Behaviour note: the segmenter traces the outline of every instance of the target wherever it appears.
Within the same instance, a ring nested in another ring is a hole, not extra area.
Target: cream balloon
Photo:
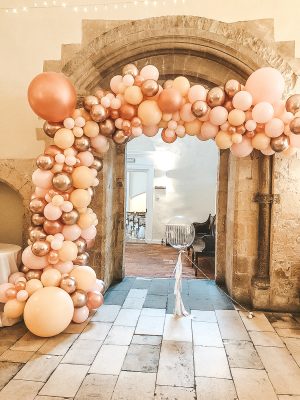
[[[91,186],[93,185],[94,179],[91,169],[85,166],[80,166],[76,168],[75,168],[72,174],[73,186],[76,188],[82,189],[86,189]]]
[[[156,101],[152,100],[146,100],[141,103],[138,108],[138,116],[141,120],[143,125],[148,126],[152,126],[157,125],[160,121],[162,117],[162,113]]]
[[[78,253],[78,249],[75,243],[74,243],[70,241],[64,241],[62,245],[61,249],[58,250],[59,259],[64,262],[70,261],[74,261],[77,257]]]
[[[30,296],[36,291],[39,289],[43,288],[43,286],[42,282],[38,279],[30,279],[26,284],[25,290],[28,292],[29,296]]]
[[[55,145],[60,148],[65,150],[73,145],[75,139],[72,130],[64,128],[61,128],[55,133],[54,140]]]
[[[90,204],[91,200],[91,196],[87,190],[81,189],[77,189],[73,191],[70,196],[70,200],[75,208],[80,209],[87,207]]]
[[[176,78],[175,78],[173,82],[173,88],[177,89],[180,93],[183,96],[187,96],[188,93],[190,88],[190,84],[189,80],[185,77],[184,76],[180,76]]]
[[[21,317],[23,313],[25,304],[24,302],[21,302],[16,299],[12,299],[7,301],[4,306],[4,316],[8,318],[12,318],[13,319]]]
[[[258,133],[253,137],[252,141],[252,145],[255,149],[259,150],[263,150],[267,149],[270,144],[270,141],[271,139],[263,133]]]
[[[59,286],[61,279],[61,274],[57,269],[51,268],[46,270],[45,270],[41,276],[41,281],[44,287],[53,286]]]
[[[231,147],[232,143],[231,135],[227,132],[219,131],[215,138],[216,145],[221,149],[226,149]]]
[[[77,289],[80,289],[86,291],[90,291],[95,286],[96,282],[96,274],[94,270],[91,267],[87,266],[79,266],[76,268],[72,270],[70,274],[71,277],[75,278],[75,279],[77,283]]]
[[[124,94],[124,98],[126,102],[133,105],[137,105],[141,103],[143,99],[143,94],[140,87],[134,85],[126,88]]]

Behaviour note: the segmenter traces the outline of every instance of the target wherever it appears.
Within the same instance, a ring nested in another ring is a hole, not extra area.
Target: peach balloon
[[[62,213],[61,209],[53,204],[54,203],[49,203],[45,206],[44,211],[44,215],[48,220],[53,221],[57,220],[61,217]]]
[[[26,284],[25,290],[26,290],[30,297],[36,290],[43,288],[43,286],[42,282],[38,279],[30,279]]]
[[[79,266],[75,268],[74,268],[72,272],[70,274],[71,277],[75,278],[75,279],[77,283],[77,289],[78,289],[89,292],[95,285],[96,283],[96,274],[94,270],[91,267],[87,266]]]
[[[18,272],[20,271],[12,273],[9,277],[8,282],[14,285],[17,283],[20,278],[24,278],[25,276],[26,275],[22,272]]]
[[[237,157],[245,157],[249,155],[250,155],[253,150],[253,147],[251,141],[252,140],[245,136],[242,137],[242,142],[240,143],[233,144],[230,149],[231,152]]]
[[[127,87],[124,93],[124,98],[126,102],[133,105],[137,105],[141,103],[143,99],[143,94],[140,87],[135,85],[133,86]]]
[[[48,121],[59,122],[70,116],[75,110],[77,98],[75,89],[71,82],[61,73],[51,72],[43,72],[35,77],[31,82],[28,89],[28,97],[29,103],[34,112],[40,117]]]
[[[194,103],[196,101],[205,101],[206,99],[207,91],[204,86],[200,85],[195,85],[191,87],[188,92],[188,99],[190,103]]]
[[[182,97],[180,93],[180,91],[175,88],[170,87],[163,90],[160,94],[158,98],[158,105],[160,109],[164,114],[164,120],[168,121],[172,118],[172,115],[170,115],[170,119],[169,118],[168,120],[166,115],[175,113],[179,110],[182,104]]]
[[[141,103],[138,108],[138,116],[141,120],[143,125],[147,126],[151,126],[156,125],[160,122],[162,115],[162,113],[156,101],[152,100],[146,100]]]
[[[41,281],[44,287],[53,286],[59,286],[61,279],[61,274],[58,270],[54,268],[51,268],[44,271],[41,276]]]
[[[216,145],[221,149],[225,149],[230,148],[232,144],[231,135],[227,132],[219,131],[215,138]]]
[[[245,128],[249,131],[253,131],[255,130],[257,125],[255,121],[250,119],[251,120],[246,121],[245,126]]]
[[[145,136],[149,137],[153,137],[154,136],[158,133],[159,129],[160,128],[156,125],[152,126],[144,126],[142,129],[143,132]]]
[[[76,224],[72,224],[74,225],[65,225],[63,228],[62,233],[64,236],[65,240],[73,241],[77,240],[80,236],[81,235],[81,231],[80,227]]]
[[[94,158],[93,154],[89,151],[83,151],[78,154],[77,157],[81,162],[82,165],[89,167],[93,164],[94,160]]]
[[[244,111],[246,111],[251,107],[252,103],[252,97],[250,93],[246,91],[238,91],[234,96],[232,100],[232,105],[233,103],[234,108]]]
[[[108,138],[100,134],[93,138],[91,138],[91,144],[95,151],[99,153],[106,153],[109,149],[109,143]]]
[[[83,128],[84,135],[91,138],[94,137],[96,137],[99,133],[100,129],[98,123],[94,121],[87,121],[84,127]]]
[[[94,220],[92,215],[87,213],[83,213],[85,214],[81,214],[77,223],[78,223],[79,227],[84,230],[85,229],[89,228],[93,223]]]
[[[147,65],[143,67],[140,72],[140,76],[144,78],[144,80],[149,80],[147,79],[155,80],[157,81],[159,77],[159,72],[157,68],[153,65]]]
[[[57,335],[66,329],[73,317],[74,309],[73,303],[71,297],[63,289],[56,287],[47,287],[38,290],[32,294],[26,303],[24,311],[24,321],[29,331],[38,336],[43,337],[51,337]]]
[[[238,144],[242,142],[243,137],[242,134],[238,133],[233,133],[231,139],[232,139],[232,143],[234,144]]]
[[[28,299],[29,295],[27,291],[25,290],[20,290],[17,294],[16,299],[21,302],[25,302]]]
[[[173,88],[177,89],[180,93],[182,96],[186,96],[188,93],[190,88],[190,84],[189,80],[185,77],[184,76],[180,76],[176,78],[175,78],[173,82]]]
[[[24,250],[22,254],[22,261],[24,265],[31,269],[41,269],[45,268],[48,264],[47,257],[45,256],[41,256],[43,257],[36,256],[32,253],[31,246],[27,246]]]
[[[75,208],[79,209],[87,207],[90,203],[91,201],[91,197],[90,193],[86,190],[82,189],[77,189],[73,191],[70,196],[70,200]]]
[[[72,174],[73,186],[76,188],[82,189],[86,189],[91,186],[92,186],[94,181],[94,177],[91,171],[92,170],[85,166],[80,166],[76,168],[75,168]]]
[[[258,133],[253,137],[252,141],[252,145],[255,149],[259,150],[263,150],[267,148],[270,144],[270,141],[271,139],[263,133]]]
[[[241,110],[235,109],[231,111],[230,111],[228,115],[228,121],[231,125],[236,126],[242,125],[245,121],[245,113]]]
[[[4,306],[4,316],[8,318],[12,318],[13,319],[21,317],[23,313],[25,305],[25,302],[21,302],[16,299],[12,299],[7,301]]]
[[[202,140],[206,140],[215,138],[218,133],[218,126],[214,125],[209,122],[204,122],[201,127],[201,136]]]
[[[72,130],[64,128],[61,128],[55,133],[54,140],[55,145],[63,150],[69,148],[73,145],[75,138],[73,133]]]
[[[63,262],[72,261],[73,261],[77,258],[78,250],[76,244],[70,241],[64,241],[61,249],[58,250],[59,259]]]
[[[14,288],[14,284],[10,283],[4,283],[0,285],[0,303],[5,303],[9,300],[6,295],[6,291],[9,289],[13,289]]]
[[[81,237],[87,240],[90,240],[95,238],[97,233],[96,229],[94,225],[91,225],[91,226],[81,231]]]
[[[252,113],[252,117],[255,122],[260,123],[266,123],[272,119],[274,114],[274,110],[271,104],[267,102],[261,102],[257,104],[253,107]]]
[[[178,127],[182,126],[180,125],[178,125],[175,130],[176,134],[180,137],[182,134],[186,133],[191,136],[199,134],[201,131],[202,122],[197,119],[193,120],[195,121],[187,122],[185,122],[184,127],[185,128],[184,131],[180,127],[178,131]],[[179,136],[178,134],[179,131]]]
[[[53,176],[52,172],[48,170],[47,170],[38,169],[34,171],[32,175],[32,183],[39,188],[43,189],[47,189],[51,188],[52,184],[52,180]]]
[[[84,307],[75,308],[74,311],[72,321],[76,323],[82,323],[87,320],[87,319],[89,315],[89,308],[86,306],[82,306]]]
[[[212,124],[216,125],[220,125],[224,124],[227,120],[228,114],[228,112],[225,107],[221,106],[216,106],[210,111],[209,115],[209,119]]]
[[[289,135],[290,142],[290,146],[297,148],[300,148],[300,135],[297,135],[292,133],[292,134]]]
[[[281,135],[284,131],[284,124],[282,120],[278,118],[274,118],[265,124],[265,134],[270,137],[277,137]]]
[[[275,155],[275,151],[269,146],[265,149],[260,151],[262,152],[262,154],[269,156],[273,155],[274,153]]]
[[[196,116],[192,113],[191,108],[192,108],[192,104],[190,103],[186,103],[181,107],[180,112],[180,118],[185,122],[191,122],[195,120],[196,118]]]
[[[118,88],[123,79],[124,78],[120,75],[117,75],[113,77],[110,81],[110,87],[113,92],[117,94],[118,92]]]
[[[73,268],[73,263],[70,261],[66,261],[68,262],[59,262],[56,264],[55,264],[54,268],[58,270],[61,274],[67,274],[71,272]]]

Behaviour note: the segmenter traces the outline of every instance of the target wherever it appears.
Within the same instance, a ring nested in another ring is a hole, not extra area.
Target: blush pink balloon
[[[80,237],[81,233],[81,229],[80,228],[77,224],[72,224],[74,225],[65,225],[63,228],[62,233],[64,236],[65,240],[71,241],[75,241],[76,240]]]
[[[248,131],[253,131],[255,130],[257,125],[255,121],[253,120],[248,120],[247,122],[246,120],[245,127]]]
[[[132,136],[135,137],[141,136],[143,132],[141,127],[133,127],[131,131],[132,131]]]
[[[271,104],[267,102],[260,102],[253,107],[252,114],[253,120],[258,123],[266,123],[272,119],[274,114],[274,110]]]
[[[96,152],[101,153],[106,153],[109,149],[109,142],[107,138],[105,136],[101,135],[97,135],[96,137],[91,138],[91,143]]]
[[[43,212],[45,217],[49,220],[52,221],[54,221],[60,218],[62,214],[62,212],[60,208],[54,205],[52,204],[54,203],[48,203],[45,207]]]
[[[190,103],[185,103],[181,108],[180,112],[180,116],[183,121],[186,122],[191,122],[195,120],[196,118],[194,114],[193,114],[191,110],[192,104]]]
[[[290,145],[293,147],[298,148],[300,148],[300,135],[296,135],[292,133],[289,136],[290,141]]]
[[[75,307],[74,312],[73,316],[72,321],[76,323],[82,323],[86,321],[89,315],[89,310],[87,306],[82,306],[84,307],[76,308]]]
[[[32,175],[32,181],[34,185],[38,187],[43,189],[47,189],[51,188],[52,184],[52,179],[54,175],[53,175],[51,171],[47,170],[44,170],[38,169],[34,171]]]
[[[64,201],[61,207],[62,211],[67,212],[69,212],[73,210],[73,206],[72,202],[68,201]]]
[[[111,100],[111,108],[115,110],[119,109],[120,108],[122,104],[120,99],[119,98],[115,98]]]
[[[31,246],[27,246],[24,250],[22,254],[22,261],[25,266],[31,269],[41,269],[45,268],[48,264],[48,261],[46,256],[44,256],[40,257],[36,256],[32,253]]]
[[[157,68],[153,65],[146,65],[146,66],[142,68],[140,72],[140,76],[141,76],[146,80],[150,79],[155,80],[157,81],[159,77],[159,72]]]
[[[209,114],[209,118],[210,122],[214,125],[220,125],[224,124],[227,120],[228,114],[228,112],[225,107],[219,106],[217,106],[212,109]]]
[[[122,81],[125,85],[126,86],[128,87],[133,85],[134,83],[134,78],[131,74],[127,74],[123,77]]]
[[[16,299],[21,302],[25,302],[28,299],[29,295],[27,291],[25,290],[21,290],[17,292]]]
[[[151,137],[155,136],[158,132],[159,131],[159,127],[156,125],[152,126],[143,126],[143,128],[142,129],[145,136]]]
[[[194,103],[194,102],[199,100],[204,101],[206,100],[207,90],[201,85],[195,85],[191,87],[188,92],[188,99],[190,103]]]
[[[245,86],[245,90],[251,94],[253,98],[253,104],[256,104],[260,102],[268,102],[272,104],[276,102],[281,100],[284,90],[285,84],[284,79],[280,72],[273,68],[269,67],[265,67],[257,70],[250,75],[247,81]]]
[[[40,188],[41,187],[36,187],[35,190],[34,194],[38,197],[43,198],[47,195],[48,191],[48,189]]]
[[[277,101],[272,104],[274,109],[274,115],[275,117],[279,117],[286,111],[285,106],[285,101],[280,100],[278,101]]]
[[[0,303],[5,303],[9,300],[6,296],[6,291],[9,289],[14,288],[14,285],[11,283],[4,283],[0,285]]]
[[[265,155],[270,156],[276,153],[275,152],[269,145],[266,149],[261,150],[261,153]]]
[[[55,264],[54,268],[58,270],[61,274],[70,273],[74,267],[72,261],[68,261],[64,262],[59,262],[56,264]]]
[[[244,111],[246,111],[251,107],[252,103],[252,97],[250,93],[246,91],[240,91],[235,94],[232,101],[234,108]]]
[[[17,282],[19,278],[24,278],[25,276],[26,275],[22,272],[18,272],[20,271],[12,273],[9,277],[8,282],[12,284],[16,284],[16,282]]]
[[[118,88],[123,79],[121,75],[117,75],[113,77],[110,82],[110,87],[113,92],[117,94],[118,92]]]
[[[96,229],[94,225],[91,225],[90,227],[86,229],[81,231],[81,236],[86,240],[91,240],[95,238],[97,233]]]
[[[282,120],[284,124],[289,124],[291,122],[294,117],[294,115],[290,112],[285,111],[284,113],[280,115],[280,119]]]
[[[82,151],[84,152],[80,152],[77,157],[80,159],[82,165],[89,167],[90,166],[93,164],[94,158],[93,154],[89,151]]]
[[[249,155],[250,155],[253,150],[252,144],[251,143],[251,139],[245,136],[243,136],[242,142],[238,144],[233,144],[230,149],[231,153],[237,157],[245,157]]]
[[[270,120],[270,121],[266,123],[265,128],[265,134],[270,137],[276,137],[280,136],[283,133],[284,129],[284,124],[282,120],[278,118],[274,118]]]
[[[218,126],[214,125],[209,122],[204,122],[201,127],[201,135],[200,135],[202,140],[214,139],[218,132]]]

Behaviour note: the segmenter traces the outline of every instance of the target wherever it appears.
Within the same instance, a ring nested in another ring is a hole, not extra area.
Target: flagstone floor
[[[65,332],[54,338],[38,338],[29,333],[22,324],[0,330],[0,400],[59,400],[64,399],[87,400],[239,400],[300,400],[300,318],[295,315],[254,312],[254,319],[248,319],[246,313],[236,310],[230,300],[220,292],[213,281],[192,279],[183,281],[183,297],[186,307],[191,313],[191,317],[174,319],[172,312],[174,301],[172,292],[174,283],[172,279],[125,278],[123,282],[110,288],[106,295],[106,304],[92,316],[88,322],[80,325],[71,324]]]

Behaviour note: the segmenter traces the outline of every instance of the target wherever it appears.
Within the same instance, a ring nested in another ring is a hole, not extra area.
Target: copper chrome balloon
[[[46,218],[42,214],[34,213],[36,214],[32,214],[31,219],[32,224],[35,226],[39,226],[43,225],[44,221],[45,223]]]
[[[117,130],[112,136],[113,141],[117,144],[124,144],[128,141],[129,137],[125,135],[125,133],[121,130]]]
[[[60,283],[60,288],[61,288],[66,291],[66,292],[70,294],[75,292],[76,288],[77,288],[77,284],[75,278],[67,276],[68,277],[63,277]]]
[[[91,116],[92,119],[96,122],[103,122],[107,117],[106,109],[101,105],[99,104],[95,105],[93,105],[90,112]]]
[[[100,133],[101,134],[104,136],[108,137],[112,137],[111,136],[115,131],[116,130],[115,125],[113,120],[108,118],[103,122],[99,123]]]
[[[84,97],[83,101],[83,105],[85,109],[85,110],[90,111],[93,105],[95,105],[99,104],[99,101],[97,97],[95,96],[90,95],[85,97]]]
[[[83,135],[83,136],[79,138],[75,138],[74,144],[74,148],[79,151],[81,152],[83,151],[87,151],[90,147],[90,140],[87,136]]]
[[[214,107],[223,105],[225,101],[225,94],[224,90],[220,87],[215,87],[211,89],[210,89],[208,93],[207,94],[207,99],[206,99],[208,106],[210,106],[212,108]]]
[[[158,93],[159,89],[159,85],[156,80],[148,79],[142,83],[141,90],[144,96],[151,97],[155,96]]]
[[[286,104],[286,109],[288,112],[292,112],[294,114],[300,110],[300,94],[294,94],[287,99]]]
[[[63,128],[63,125],[58,123],[54,123],[52,124],[46,121],[45,120],[43,127],[43,131],[44,129],[45,134],[51,138],[53,138],[54,137],[56,132],[60,129]]]
[[[135,64],[126,64],[122,69],[122,74],[123,76],[129,74],[135,77],[138,75],[139,71]]]
[[[73,264],[76,265],[88,265],[89,261],[89,253],[85,252],[84,253],[78,254],[77,258],[73,261]]]
[[[79,212],[74,209],[69,212],[63,212],[61,217],[61,221],[66,225],[71,225],[76,224],[79,218]]]
[[[289,138],[285,135],[283,134],[278,137],[272,138],[270,143],[270,147],[276,152],[281,152],[285,150],[289,147]]]
[[[57,221],[52,221],[46,220],[43,225],[44,231],[49,235],[54,235],[57,233],[61,233],[63,228],[63,224],[61,222]]]
[[[71,298],[73,302],[73,304],[75,308],[79,308],[85,306],[87,301],[87,296],[85,291],[78,289],[71,294]]]
[[[39,240],[38,240],[34,242],[31,248],[33,254],[40,257],[44,256],[48,254],[50,250],[50,244],[48,241],[44,240],[45,241]]]
[[[52,180],[53,187],[58,190],[61,191],[65,191],[69,190],[72,186],[72,180],[71,176],[66,173],[62,173],[55,174]]]
[[[290,125],[290,128],[291,132],[298,135],[299,133],[300,135],[300,117],[297,117],[295,118],[291,121],[289,127]]]
[[[202,117],[207,113],[208,109],[207,103],[203,101],[199,100],[193,103],[191,109],[192,113],[197,117]]]
[[[53,168],[54,164],[54,159],[51,155],[47,155],[43,154],[37,157],[36,163],[37,167],[43,170],[49,170]]]
[[[81,237],[74,241],[74,242],[76,245],[78,249],[78,254],[81,254],[86,252],[87,248],[87,244],[86,240]]]
[[[28,281],[32,279],[36,279],[40,280],[42,273],[42,271],[40,270],[29,270],[29,271],[25,273],[25,277],[27,280]]]
[[[45,240],[47,235],[43,228],[39,226],[33,226],[29,228],[29,238],[32,243],[33,243],[38,240]]]
[[[91,168],[98,170],[97,171],[98,173],[101,169],[102,171],[103,165],[103,160],[100,158],[96,156],[94,156],[94,160],[91,166]]]
[[[225,84],[224,88],[225,92],[228,96],[228,97],[232,98],[235,94],[241,90],[241,85],[238,81],[234,79],[229,79]]]
[[[31,212],[36,213],[42,213],[44,209],[47,204],[46,200],[40,198],[36,198],[32,200],[31,199],[29,206]]]

